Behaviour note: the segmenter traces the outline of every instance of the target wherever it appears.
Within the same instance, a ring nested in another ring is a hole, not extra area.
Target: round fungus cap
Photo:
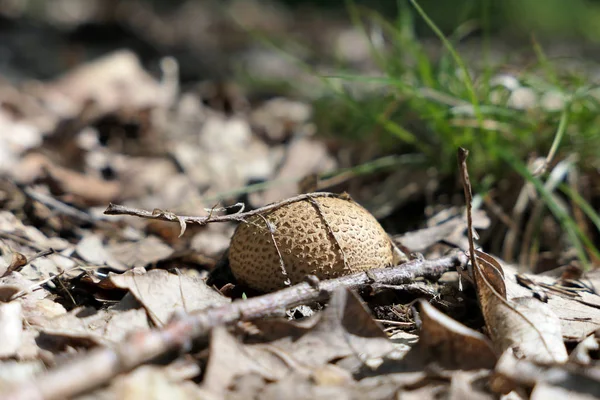
[[[284,288],[286,283],[295,284],[300,282],[308,275],[314,275],[321,279],[329,279],[373,268],[387,267],[396,262],[394,246],[390,238],[375,218],[365,209],[350,199],[334,197],[324,197],[315,195],[249,218],[238,226],[232,238],[229,253],[230,268],[238,282],[258,290],[266,292]]]

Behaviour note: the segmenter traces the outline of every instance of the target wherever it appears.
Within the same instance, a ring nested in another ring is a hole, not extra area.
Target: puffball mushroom
[[[295,284],[304,280],[307,275],[314,275],[320,279],[328,279],[374,268],[381,268],[397,264],[408,259],[393,243],[378,221],[364,208],[349,198],[343,197],[327,197],[317,194],[312,194],[307,197],[249,218],[238,226],[231,240],[229,255],[230,268],[238,282],[260,291],[267,292],[283,288],[288,284]]]

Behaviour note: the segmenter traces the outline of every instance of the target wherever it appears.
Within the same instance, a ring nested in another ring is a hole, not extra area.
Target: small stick
[[[43,204],[50,208],[55,210],[62,214],[69,216],[83,222],[94,224],[98,224],[100,220],[87,213],[65,203],[60,201],[57,199],[48,195],[36,191],[30,188],[25,188],[24,191],[30,198]]]
[[[280,266],[281,271],[284,278],[284,285],[287,287],[291,286],[291,281],[289,278],[283,257],[280,251],[275,238],[275,232],[277,228],[274,224],[267,219],[264,215],[260,214],[258,215],[262,218],[265,223],[266,228],[267,228],[279,258]]]
[[[461,147],[458,151],[458,159],[459,167],[463,183],[463,188],[466,201],[467,221],[467,234],[469,245],[469,249],[471,264],[473,271],[473,275],[476,273],[477,263],[475,254],[473,229],[472,218],[472,190],[466,162],[469,152],[468,150]]]
[[[243,222],[249,217],[271,211],[281,207],[299,201],[319,197],[339,197],[337,194],[325,192],[318,192],[299,195],[288,199],[246,212],[241,212],[229,215],[221,215],[213,216],[212,212],[207,216],[179,216],[173,213],[157,209],[151,212],[146,210],[110,203],[104,213],[106,215],[130,215],[143,218],[160,220],[174,222],[178,222],[181,227],[181,231],[180,236],[184,232],[187,224],[197,224],[203,226],[211,222]]]
[[[472,190],[466,161],[468,156],[469,151],[463,148],[459,148],[458,153],[458,161],[461,175],[463,182],[463,187],[466,201],[468,233],[470,259],[471,263],[473,276],[476,290],[480,294],[480,290],[477,286],[477,282],[476,275],[480,276],[485,285],[498,300],[517,314],[539,335],[540,340],[551,357],[555,358],[544,336],[532,322],[525,315],[509,302],[505,295],[498,292],[495,287],[491,284],[482,270],[478,262],[480,260],[489,267],[503,271],[498,263],[498,268],[480,255],[484,253],[475,250],[472,221]],[[489,323],[484,311],[484,319],[489,328]],[[492,341],[497,338],[492,337]]]
[[[276,292],[184,315],[172,320],[160,329],[134,333],[113,348],[101,347],[74,359],[69,363],[52,369],[33,380],[22,383],[4,395],[3,400],[43,399],[47,400],[69,398],[106,383],[119,374],[130,370],[159,356],[174,350],[185,351],[190,348],[191,341],[207,336],[214,327],[221,325],[230,325],[242,320],[253,320],[271,315],[276,311],[308,303],[327,300],[337,288],[359,289],[368,287],[375,280],[380,283],[399,284],[411,282],[420,277],[432,279],[436,279],[446,272],[467,263],[467,258],[462,252],[435,260],[413,260],[393,268],[372,269],[368,273],[362,272],[320,282],[315,286],[307,282],[303,282]]]

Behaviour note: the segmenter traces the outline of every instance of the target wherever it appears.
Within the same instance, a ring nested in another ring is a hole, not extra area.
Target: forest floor
[[[402,30],[411,20],[391,26],[377,14],[350,8],[350,19],[306,10],[302,19],[281,6],[265,8],[260,2],[237,2],[226,12],[208,2],[184,2],[161,13],[144,2],[89,2],[94,8],[66,9],[66,1],[34,13],[6,4],[0,10],[0,399],[316,398],[377,399],[400,398],[600,398],[600,252],[600,157],[598,67],[593,60],[578,60],[586,46],[554,46],[545,53],[534,39],[531,50],[513,51],[510,44],[494,37],[486,63],[481,60],[482,39],[422,40]],[[312,203],[345,268],[347,261],[336,226],[325,217],[317,192],[347,193],[373,215],[409,261],[387,268],[290,282],[284,289],[266,294],[236,282],[227,265],[230,240],[239,224],[254,223],[258,209],[275,244],[279,230],[268,222],[271,204],[295,197]],[[469,174],[474,197],[464,179]]]

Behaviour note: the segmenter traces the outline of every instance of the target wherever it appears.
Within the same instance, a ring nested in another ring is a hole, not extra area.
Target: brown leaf
[[[497,358],[488,339],[482,334],[463,325],[444,314],[424,300],[419,300],[422,325],[420,336],[419,347],[422,351],[425,358],[438,362],[446,368],[453,369],[457,368],[465,370],[481,368],[494,368]]]
[[[592,352],[597,352],[600,348],[600,344],[597,335],[590,335],[578,344],[569,356],[569,360],[577,364],[582,365],[592,365],[592,358],[590,354]]]
[[[103,242],[102,236],[92,233],[88,233],[81,239],[77,245],[76,250],[80,257],[90,264],[97,265],[106,265],[116,270],[125,270],[129,268],[114,257]]]
[[[77,400],[118,399],[136,400],[143,399],[179,399],[183,400],[204,398],[200,392],[197,385],[189,380],[200,374],[200,368],[195,360],[191,359],[179,359],[167,365],[147,365],[139,367],[129,373],[120,375],[111,382],[110,386],[102,388],[83,396],[79,396]]]
[[[27,258],[22,254],[18,252],[13,252],[10,264],[4,269],[0,265],[0,277],[2,277],[13,271],[18,271],[27,264]]]
[[[463,400],[467,399],[472,400],[488,400],[495,399],[498,397],[489,391],[487,383],[489,379],[490,372],[487,370],[480,370],[478,371],[457,371],[452,373],[450,388],[448,390],[448,400]]]
[[[30,225],[24,225],[13,213],[6,211],[0,211],[0,231],[13,234],[25,239],[33,246],[39,249],[45,249],[52,248],[56,250],[62,250],[70,246],[69,245],[68,241],[59,237],[48,237],[38,229]]]
[[[232,382],[234,378],[250,374],[255,374],[271,381],[280,379],[288,372],[290,368],[280,354],[275,354],[258,345],[251,346],[242,344],[238,341],[222,327],[217,327],[211,332],[210,355],[202,386],[203,389],[217,396],[223,396]]]
[[[575,400],[598,400],[598,393],[578,393],[577,391],[568,389],[563,387],[550,385],[546,384],[537,384],[530,396],[530,400],[564,399]]]
[[[72,116],[78,113],[87,102],[94,101],[102,113],[107,113],[125,108],[146,108],[164,103],[165,99],[162,95],[159,83],[143,70],[137,56],[129,51],[117,51],[75,69],[49,86],[44,96],[50,102],[66,116]]]
[[[48,177],[51,181],[51,186],[62,195],[64,194],[72,196],[78,201],[86,205],[104,205],[110,202],[113,202],[119,199],[122,189],[120,182],[104,180],[90,175],[84,174],[65,168],[53,164],[48,161],[45,167]]]
[[[426,228],[394,236],[393,240],[400,243],[412,252],[423,252],[436,243],[443,241],[448,242],[464,250],[468,250],[468,244],[465,233],[466,229],[466,219],[463,213],[461,213],[452,217],[443,219],[440,223]],[[490,221],[485,212],[478,210],[473,214],[473,224],[476,229],[486,229],[490,226]],[[439,213],[428,221],[428,225],[431,225],[431,221],[438,219],[444,214],[451,212],[457,212],[453,208]]]
[[[275,185],[261,193],[251,194],[250,198],[253,205],[258,206],[267,204],[296,195],[298,190],[296,181],[302,177],[314,173],[318,173],[335,168],[336,162],[328,153],[323,143],[305,138],[299,138],[292,141],[288,147],[283,165],[281,166],[273,179],[283,183]]]
[[[560,320],[563,339],[580,341],[600,328],[600,307],[594,306],[595,302],[588,299],[592,298],[597,299],[598,295],[593,293],[580,291],[576,288],[572,291],[562,286],[558,277],[547,275],[537,275],[523,274],[527,279],[535,284],[537,288],[542,288],[548,299],[548,305]],[[517,283],[517,268],[504,263],[503,268],[507,272],[505,282],[508,287],[509,299],[520,297],[529,297],[533,296],[532,290]],[[588,272],[588,278],[581,281],[587,285],[594,288],[594,282],[600,275],[600,270]]]
[[[114,243],[107,246],[107,250],[120,264],[124,266],[124,269],[117,269],[120,271],[137,267],[144,267],[166,259],[173,253],[173,249],[167,245],[156,236],[148,236],[136,242],[128,242]]]
[[[478,296],[487,328],[498,353],[502,353],[509,348],[519,356],[534,360],[549,362],[565,362],[567,358],[566,348],[563,343],[560,322],[548,305],[532,297],[508,299],[503,269],[494,258],[480,251],[476,251],[477,264],[474,268]]]
[[[146,314],[143,309],[132,309],[124,311],[111,309],[107,310],[82,309],[78,308],[66,314],[45,322],[40,328],[45,335],[49,337],[62,338],[68,343],[69,341],[78,342],[82,339],[98,345],[109,345],[118,343],[125,339],[126,335],[134,331],[140,331],[149,329],[149,326]]]
[[[314,325],[286,323],[290,330],[285,335],[271,343],[284,351],[289,352],[296,360],[304,365],[315,367],[321,366],[333,360],[347,358],[346,364],[351,370],[366,363],[380,363],[383,356],[395,351],[394,346],[355,294],[347,289],[341,289],[336,291],[327,308],[309,321]],[[267,321],[257,321],[257,326],[264,329],[271,322]]]
[[[500,358],[496,366],[495,372],[495,376],[491,383],[493,390],[498,391],[497,383],[500,382],[504,385],[502,388],[509,390],[517,385],[523,388],[533,388],[542,385],[547,385],[556,386],[561,389],[555,393],[564,393],[563,390],[567,390],[573,393],[574,396],[596,396],[596,399],[600,393],[600,369],[597,365],[591,366],[580,366],[570,363],[559,365],[542,364],[526,360],[519,360],[510,351],[506,351]]]
[[[172,274],[164,270],[156,269],[147,272],[143,269],[137,268],[119,275],[110,273],[109,279],[115,286],[124,289],[128,289],[143,306],[156,326],[161,326],[166,323],[173,312],[180,311],[193,312],[211,306],[217,306],[231,301],[206,285],[205,281],[196,275],[179,274],[179,275]]]

